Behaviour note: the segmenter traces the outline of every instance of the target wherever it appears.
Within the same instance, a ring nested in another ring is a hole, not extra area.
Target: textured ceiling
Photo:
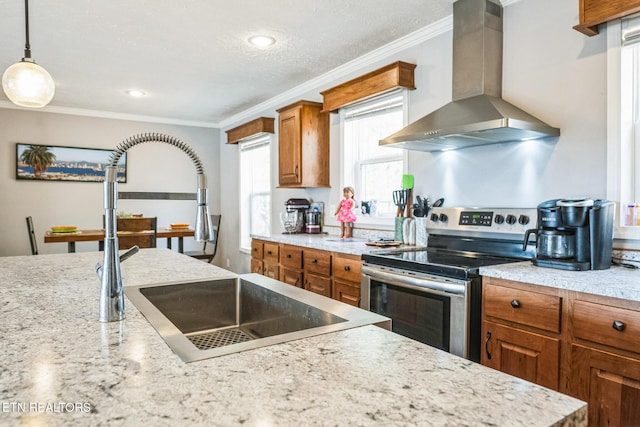
[[[451,14],[453,0],[181,0],[63,0],[30,0],[30,39],[33,58],[48,70],[56,82],[56,94],[52,106],[149,116],[200,122],[217,123]],[[0,0],[0,73],[23,57],[24,46],[24,2],[20,0]],[[270,49],[257,49],[246,42],[252,34],[268,34],[278,39]],[[131,88],[143,89],[149,96],[135,100],[124,93]],[[9,102],[0,90],[0,101]]]

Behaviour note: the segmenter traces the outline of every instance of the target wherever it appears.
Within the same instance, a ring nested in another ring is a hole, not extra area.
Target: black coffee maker
[[[536,238],[536,255],[531,262],[537,266],[579,271],[584,270],[599,270],[608,269],[611,264],[613,233],[614,209],[614,203],[606,200],[578,199],[554,199],[540,203],[537,208],[537,228],[526,231],[522,250],[526,250],[530,235],[534,234]]]

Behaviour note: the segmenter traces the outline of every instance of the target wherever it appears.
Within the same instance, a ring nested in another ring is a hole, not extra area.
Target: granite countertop
[[[545,286],[553,288],[562,289],[640,302],[640,269],[631,269],[623,267],[615,266],[605,270],[581,271],[570,271],[534,266],[530,261],[486,267],[480,268],[480,275]]]
[[[0,368],[0,424],[41,424],[128,425],[139,423],[154,425],[416,425],[483,425],[514,426],[587,425],[586,403],[438,350],[374,326],[361,327],[187,364],[182,362],[127,299],[125,322],[101,323],[97,320],[99,285],[93,266],[102,258],[99,252],[0,258],[0,345],[2,361]],[[121,265],[125,286],[215,277],[235,277],[232,273],[166,249],[144,249]]]
[[[365,245],[370,239],[362,238],[341,238],[335,235],[321,234],[276,234],[267,236],[252,235],[251,237],[257,239],[278,243],[282,243],[292,245],[333,252],[355,255],[361,255],[365,252],[390,249]],[[408,248],[415,249],[419,246],[400,245],[399,248]]]

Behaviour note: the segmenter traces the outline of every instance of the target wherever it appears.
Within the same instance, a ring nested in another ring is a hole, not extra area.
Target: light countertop
[[[484,425],[515,426],[586,425],[587,413],[585,403],[425,345],[374,326],[361,327],[187,364],[182,362],[127,299],[125,321],[104,324],[97,321],[99,285],[93,266],[102,258],[99,252],[83,253],[0,258],[0,356],[0,424],[77,425],[245,425]],[[235,276],[230,272],[165,249],[144,249],[122,264],[124,285],[140,285],[180,280]]]

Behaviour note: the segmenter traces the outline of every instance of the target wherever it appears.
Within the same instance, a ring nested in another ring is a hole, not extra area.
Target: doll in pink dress
[[[344,198],[340,201],[338,208],[335,213],[339,222],[341,222],[341,238],[347,237],[347,238],[351,237],[353,224],[357,220],[353,210],[355,208],[354,191],[353,187],[345,187],[343,190],[343,194]]]

